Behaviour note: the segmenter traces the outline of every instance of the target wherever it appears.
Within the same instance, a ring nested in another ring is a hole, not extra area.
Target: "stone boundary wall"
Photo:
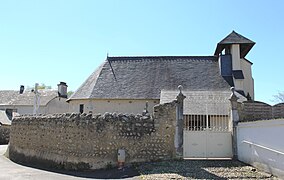
[[[16,162],[35,166],[39,166],[49,168],[78,170],[79,169],[97,169],[117,165],[117,153],[119,149],[124,149],[126,153],[126,164],[136,162],[140,162],[173,159],[175,154],[174,139],[176,120],[176,101],[172,102],[155,106],[153,115],[132,115],[109,113],[103,115],[81,114],[65,114],[34,116],[22,116],[14,118],[12,122],[9,147],[9,158]]]
[[[9,143],[10,127],[10,125],[0,125],[0,145],[7,144]]]
[[[273,119],[284,118],[284,103],[280,103],[273,106],[270,105],[263,102],[257,101],[246,101],[244,102],[239,104],[239,109],[238,107],[240,117],[240,121],[251,121],[258,120]]]

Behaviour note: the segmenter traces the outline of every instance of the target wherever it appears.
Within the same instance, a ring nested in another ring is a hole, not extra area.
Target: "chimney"
[[[21,84],[19,93],[22,94],[23,94],[24,90],[24,85],[22,85]]]
[[[68,87],[66,83],[64,82],[60,82],[58,85],[58,93],[59,97],[66,98],[67,98],[67,87]]]

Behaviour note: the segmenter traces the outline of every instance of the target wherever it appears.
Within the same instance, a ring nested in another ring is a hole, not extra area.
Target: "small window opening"
[[[84,104],[80,104],[79,108],[79,112],[82,114],[84,111]]]

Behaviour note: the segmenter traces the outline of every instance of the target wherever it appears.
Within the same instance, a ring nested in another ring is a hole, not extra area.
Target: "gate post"
[[[180,85],[179,84],[178,88],[180,92],[179,93],[177,97],[176,96],[177,101],[176,112],[176,121],[175,136],[174,143],[176,152],[175,153],[176,158],[183,158],[183,130],[184,126],[183,115],[183,107],[184,99],[187,97],[183,95],[182,90],[182,86]]]
[[[238,159],[238,155],[237,138],[237,125],[239,121],[238,107],[238,103],[237,100],[239,99],[235,94],[235,88],[233,87],[231,87],[232,94],[231,95],[229,101],[230,99],[231,105],[231,112],[232,126],[232,132],[233,140],[232,138],[233,157],[234,159]]]

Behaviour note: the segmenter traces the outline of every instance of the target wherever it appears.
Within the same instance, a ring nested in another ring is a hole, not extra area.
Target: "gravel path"
[[[141,175],[142,179],[148,180],[149,179],[278,179],[272,176],[268,173],[262,172],[250,166],[245,164],[238,161],[224,160],[214,160],[216,161],[210,160],[185,160],[181,161],[176,161],[158,162],[148,163],[142,164],[137,167]]]

